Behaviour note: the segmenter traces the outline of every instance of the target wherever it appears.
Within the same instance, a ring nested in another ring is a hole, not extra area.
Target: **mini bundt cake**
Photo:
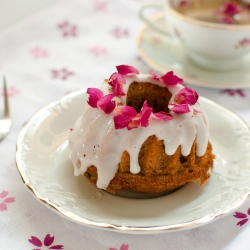
[[[208,121],[206,115],[197,101],[199,95],[193,90],[181,85],[183,80],[174,75],[172,71],[162,76],[158,76],[151,71],[148,75],[141,74],[133,66],[120,65],[110,78],[104,81],[100,88],[90,88],[86,91],[89,95],[84,112],[71,130],[69,137],[69,145],[71,152],[71,158],[75,171],[75,175],[84,174],[87,179],[98,187],[114,194],[125,191],[145,194],[162,194],[180,187],[189,182],[195,182],[200,180],[201,186],[210,176],[210,169],[212,169],[214,156],[212,152],[212,147],[209,141]]]

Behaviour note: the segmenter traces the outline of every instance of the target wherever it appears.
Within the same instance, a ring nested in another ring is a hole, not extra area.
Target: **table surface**
[[[0,144],[0,249],[7,250],[33,249],[106,250],[117,250],[210,249],[250,249],[249,235],[250,231],[250,203],[249,198],[235,211],[207,225],[189,230],[148,235],[137,235],[117,233],[89,227],[75,223],[59,215],[46,207],[36,199],[27,189],[23,183],[17,170],[15,161],[16,143],[17,135],[23,127],[36,112],[48,104],[74,91],[89,87],[98,87],[104,79],[110,76],[115,70],[116,65],[124,64],[133,65],[141,71],[147,73],[150,69],[139,55],[136,43],[137,34],[143,22],[138,17],[139,8],[147,1],[141,0],[84,0],[67,0],[55,4],[7,28],[0,33],[0,74],[7,76],[8,86],[8,92],[13,123],[10,133]],[[236,113],[250,125],[250,89],[221,90],[198,87],[192,87],[200,94],[222,105]],[[3,91],[0,87],[0,98],[3,99]],[[0,113],[2,114],[2,105],[0,105]]]

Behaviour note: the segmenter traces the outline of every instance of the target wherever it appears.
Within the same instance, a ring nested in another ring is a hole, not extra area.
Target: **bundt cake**
[[[208,120],[198,101],[198,94],[190,88],[181,85],[183,80],[174,75],[172,71],[160,77],[152,71],[147,75],[141,74],[133,66],[121,65],[116,67],[117,71],[98,88],[88,88],[87,93],[89,95],[84,112],[70,131],[69,140],[69,145],[75,175],[84,174],[87,179],[99,188],[118,195],[124,191],[146,194],[162,194],[176,189],[189,182],[195,182],[200,180],[201,186],[210,176],[214,157],[209,139]]]

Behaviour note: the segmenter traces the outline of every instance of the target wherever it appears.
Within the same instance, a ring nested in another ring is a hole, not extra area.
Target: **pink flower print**
[[[63,68],[59,70],[53,70],[51,71],[52,75],[52,78],[55,79],[67,80],[69,76],[75,75],[74,74],[74,72],[70,71],[66,68]]]
[[[243,48],[243,49],[247,47],[248,46],[250,46],[250,38],[243,38],[242,40],[238,41],[239,42],[235,45],[235,49]]]
[[[118,39],[123,37],[127,37],[129,36],[129,32],[128,29],[120,28],[121,27],[117,27],[110,31],[111,35],[112,35],[116,38]]]
[[[248,218],[248,214],[250,217],[250,207],[247,212],[247,214],[246,214],[239,212],[235,212],[235,214],[233,216],[238,219],[240,219],[240,220],[237,224],[237,225],[242,226],[249,220]]]
[[[173,33],[177,36],[175,37],[180,37],[180,34],[177,28],[175,26],[173,29]]]
[[[106,48],[102,47],[95,46],[95,47],[90,48],[89,52],[90,50],[90,54],[91,53],[97,57],[101,55],[105,55],[109,52],[108,51]]]
[[[137,56],[136,59],[137,61],[142,63],[143,65],[147,66],[146,62],[143,60],[141,56]]]
[[[194,79],[198,79],[197,75],[192,74],[188,74],[189,77]],[[181,84],[184,85],[184,83]]]
[[[13,86],[9,86],[11,87],[8,87],[8,96],[11,97],[15,96],[16,94],[20,93],[20,90]],[[0,96],[3,96],[4,94],[4,92],[3,87],[0,91]]]
[[[0,211],[2,212],[7,211],[7,204],[15,202],[15,198],[11,197],[7,197],[8,193],[8,191],[2,191],[0,194]]]
[[[162,43],[162,42],[161,38],[157,36],[153,36],[152,39],[153,44],[157,45],[161,43]]]
[[[58,28],[61,30],[63,37],[67,37],[69,36],[76,37],[77,35],[77,31],[78,27],[77,26],[72,24],[68,21],[66,21],[62,22],[62,23],[58,25]]]
[[[234,90],[230,89],[224,89],[226,90],[222,90],[221,93],[224,94],[224,93],[230,96],[234,96],[239,95],[239,96],[244,97],[246,96],[243,90],[239,89]]]
[[[102,11],[106,10],[108,3],[107,5],[107,1],[103,0],[92,0],[92,4],[93,4],[95,10],[98,11]]]
[[[45,248],[40,248],[44,246],[46,247],[50,247],[45,249],[47,250],[52,249],[64,249],[64,246],[62,245],[56,245],[50,246],[53,244],[54,240],[54,236],[50,236],[50,234],[47,234],[44,239],[43,242],[38,238],[34,236],[32,236],[30,237],[32,238],[27,240],[36,247],[39,247],[37,248],[32,249],[35,250],[41,250]]]
[[[240,39],[239,43],[242,47],[246,46],[250,44],[250,39],[249,38],[245,38],[241,40]]]
[[[189,5],[189,1],[185,0],[181,0],[183,1],[180,1],[179,6],[184,7],[184,6],[188,6]]]
[[[129,249],[129,245],[123,244],[122,245],[120,248],[120,250],[128,250]],[[113,248],[109,248],[109,250],[117,250],[119,249]]]
[[[44,48],[38,46],[30,50],[30,52],[33,56],[35,59],[44,58],[48,56],[48,50]]]

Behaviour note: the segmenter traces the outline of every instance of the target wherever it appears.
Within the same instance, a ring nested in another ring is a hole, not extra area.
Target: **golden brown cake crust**
[[[136,174],[130,173],[129,169],[130,167],[129,162],[129,154],[125,151],[123,154],[119,168],[115,176],[110,183],[107,189],[108,192],[116,194],[115,193],[120,190],[128,190],[147,193],[156,193],[170,190],[183,185],[189,182],[200,180],[201,186],[210,176],[209,169],[212,169],[214,156],[213,157],[211,143],[209,143],[205,154],[201,157],[196,156],[195,147],[195,142],[193,145],[190,155],[186,157],[182,156],[180,152],[180,146],[177,150],[174,155],[170,156],[165,154],[165,151],[163,142],[158,140],[155,136],[150,136],[143,145],[140,152],[139,161],[141,169],[140,173]],[[97,170],[94,166],[90,166],[85,174],[86,177],[91,183],[96,184],[97,178]]]

